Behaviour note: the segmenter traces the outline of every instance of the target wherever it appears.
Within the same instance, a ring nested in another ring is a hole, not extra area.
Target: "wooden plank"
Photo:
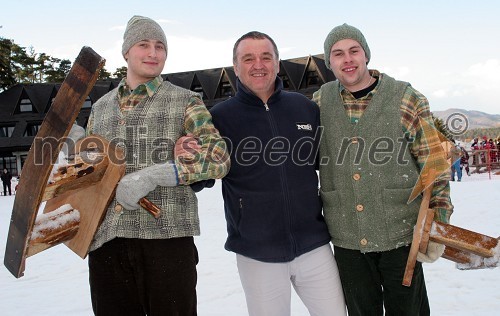
[[[43,215],[37,217],[29,243],[28,252],[28,257],[59,244],[74,237],[78,231],[79,225],[79,211],[70,208],[57,213],[56,211]]]
[[[445,250],[442,257],[446,259],[457,263],[457,268],[461,270],[466,270],[479,269],[500,267],[500,258],[499,254],[500,248],[498,247],[495,248],[496,254],[491,257],[484,258],[486,257],[479,256],[473,253],[461,250],[448,246],[446,246]]]
[[[99,155],[101,161],[95,165],[97,169],[102,164],[106,166],[105,171],[100,181],[88,186],[74,190],[68,191],[47,201],[43,212],[48,213],[53,211],[66,204],[69,204],[80,212],[80,218],[79,229],[75,236],[65,242],[65,245],[82,258],[85,258],[87,254],[94,236],[107,210],[109,203],[113,200],[115,188],[125,172],[125,163],[123,150],[110,143],[105,139],[97,135],[91,135],[79,141],[76,145],[76,153],[87,151],[89,146],[97,146],[99,151],[107,155]]]
[[[28,246],[28,240],[34,225],[35,219],[50,172],[62,145],[62,138],[67,136],[86,98],[90,92],[98,77],[99,72],[106,61],[89,47],[83,47],[66,78],[62,84],[50,108],[30,149],[25,163],[14,203],[9,229],[4,259],[4,265],[17,278],[21,277],[24,272]]]
[[[498,239],[462,228],[448,224],[434,221],[430,236],[430,240],[460,250],[478,255],[484,257],[492,257],[494,254],[494,250],[498,243]]]
[[[102,162],[104,163],[94,164],[90,164],[83,162],[68,165],[60,168],[57,174],[58,178],[57,180],[46,187],[41,201],[46,201],[69,191],[74,190],[81,189],[99,182],[103,177],[107,167],[107,159]]]
[[[416,262],[417,256],[419,250],[420,244],[422,237],[423,229],[425,225],[427,212],[428,209],[433,187],[433,183],[431,183],[424,191],[423,199],[422,199],[417,220],[414,230],[412,243],[411,245],[410,252],[408,257],[402,284],[407,287],[411,286],[412,279]]]
[[[419,252],[424,253],[426,253],[430,236],[430,232],[434,218],[434,210],[429,208],[430,209],[427,209],[426,219],[423,228],[422,236],[419,248]]]
[[[451,247],[445,247],[445,250],[442,256],[442,258],[444,258],[448,260],[453,261],[457,263],[464,264],[470,263],[471,259],[470,256],[471,254],[462,251]]]

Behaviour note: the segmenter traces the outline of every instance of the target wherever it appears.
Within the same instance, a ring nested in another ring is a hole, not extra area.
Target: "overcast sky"
[[[257,30],[269,34],[278,45],[281,60],[323,53],[323,42],[329,31],[339,24],[346,23],[356,26],[364,33],[372,54],[369,66],[401,80],[408,81],[429,99],[432,111],[459,108],[482,111],[492,114],[500,114],[500,99],[496,93],[500,87],[500,2],[493,0],[465,1],[461,0],[405,1],[337,1],[331,0],[305,1],[233,1],[169,0],[157,1],[93,1],[27,0],[23,2],[3,1],[0,13],[0,37],[12,39],[20,46],[34,48],[36,52],[44,52],[54,57],[74,60],[83,46],[89,46],[106,59],[106,69],[111,72],[126,64],[121,55],[122,38],[126,23],[135,14],[151,17],[162,25],[167,37],[169,54],[163,73],[169,73],[232,66],[232,47],[236,39],[248,31]]]

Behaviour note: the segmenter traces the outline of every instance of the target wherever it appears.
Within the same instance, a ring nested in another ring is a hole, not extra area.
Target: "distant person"
[[[462,170],[460,166],[463,153],[459,146],[456,144],[455,140],[451,140],[452,144],[453,144],[450,149],[448,155],[449,160],[450,158],[451,166],[451,181],[455,181],[455,174],[458,182],[460,182],[462,178]]]
[[[316,170],[316,150],[318,146],[319,109],[315,104],[302,95],[285,91],[281,80],[277,75],[279,71],[279,54],[275,42],[266,34],[259,32],[250,32],[237,39],[233,49],[233,62],[237,80],[237,92],[235,96],[214,106],[211,110],[214,124],[231,148],[231,167],[229,173],[221,180],[228,235],[225,248],[236,253],[238,270],[246,298],[249,316],[287,316],[291,314],[291,285],[311,314],[316,316],[345,315],[345,304],[337,267],[330,244],[330,237],[323,217],[321,203],[318,193],[318,178]]]
[[[462,155],[460,159],[460,169],[464,168],[465,171],[468,176],[470,176],[469,159],[469,154],[466,149],[462,146],[460,146],[461,152],[462,150]]]
[[[483,149],[484,149],[488,142],[488,138],[485,134],[482,138],[482,140],[480,144],[480,148]]]
[[[5,168],[4,168],[2,173],[0,177],[3,184],[4,197],[5,196],[7,195],[7,190],[9,193],[9,195],[12,195],[11,186],[11,182],[12,176],[10,172]]]
[[[491,137],[488,141],[487,148],[485,149],[489,149],[490,163],[496,163],[497,161],[497,153],[496,149],[497,149],[496,145],[493,139]]]
[[[372,54],[364,35],[355,27],[344,24],[332,29],[325,39],[324,50],[326,68],[331,69],[337,80],[326,83],[312,97],[320,105],[321,123],[324,129],[320,147],[320,181],[324,212],[329,229],[344,291],[349,315],[430,315],[430,309],[421,262],[434,262],[443,254],[444,246],[431,241],[426,253],[419,252],[411,286],[406,288],[402,283],[421,200],[421,196],[408,203],[410,196],[425,165],[438,166],[444,170],[448,166],[444,152],[437,141],[430,142],[433,135],[437,140],[437,131],[433,122],[427,99],[407,82],[398,81],[379,71],[367,69]],[[445,172],[435,180],[429,207],[435,210],[435,219],[447,223],[453,209],[449,195],[449,173]]]
[[[489,145],[487,136],[483,136],[482,140],[483,139],[479,145],[479,150],[480,148],[482,150],[480,154],[482,164],[487,164],[488,162],[488,155],[486,150],[490,149],[489,148]],[[489,167],[490,166],[487,166],[487,170]]]
[[[475,165],[478,170],[479,168],[478,166],[479,162],[478,158],[479,154],[476,151],[480,149],[480,145],[478,137],[475,137],[472,142],[470,147],[472,152],[471,153],[473,157],[473,161],[472,163],[474,167]]]
[[[496,140],[496,144],[495,148],[496,146],[497,161],[500,161],[500,136],[498,136]]]

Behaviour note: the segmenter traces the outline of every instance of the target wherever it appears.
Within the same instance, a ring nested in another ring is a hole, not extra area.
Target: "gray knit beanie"
[[[165,34],[161,27],[158,23],[151,19],[146,17],[135,15],[128,22],[125,32],[123,36],[124,41],[122,47],[122,55],[124,56],[133,45],[142,40],[152,39],[162,42],[167,49],[167,42]]]
[[[331,70],[330,61],[330,54],[332,46],[337,42],[344,39],[351,39],[357,41],[362,47],[369,62],[371,57],[371,53],[365,38],[359,29],[358,29],[345,23],[344,24],[337,26],[331,30],[329,34],[328,34],[324,43],[324,54],[326,67]]]

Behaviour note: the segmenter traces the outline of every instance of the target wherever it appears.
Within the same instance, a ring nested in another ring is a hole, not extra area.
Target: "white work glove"
[[[177,171],[175,166],[171,161],[163,164],[156,164],[126,175],[122,178],[118,184],[116,192],[116,201],[128,210],[133,210],[141,208],[138,203],[140,199],[144,197],[158,186],[174,187],[178,185]]]
[[[74,152],[74,148],[77,141],[85,137],[85,129],[77,124],[73,124],[61,149],[61,150],[67,158],[68,154],[68,153],[72,153]]]
[[[427,252],[424,254],[420,252],[418,252],[417,257],[417,261],[425,263],[432,263],[436,261],[443,254],[446,246],[432,241],[429,241],[427,249]]]

